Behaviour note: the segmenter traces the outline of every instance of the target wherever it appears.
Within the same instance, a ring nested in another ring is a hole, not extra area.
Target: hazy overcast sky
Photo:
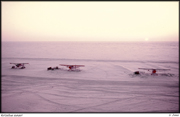
[[[146,41],[178,41],[179,35],[179,2],[167,2],[125,2],[118,1],[116,2],[88,2],[90,1],[68,2],[27,2],[29,1],[21,2],[6,2],[2,1],[1,4],[1,27],[2,41]]]

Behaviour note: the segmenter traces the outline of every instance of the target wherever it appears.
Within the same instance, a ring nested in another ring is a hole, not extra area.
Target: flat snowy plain
[[[85,112],[89,113],[94,112],[110,112],[121,113],[125,112],[130,113],[144,113],[179,112],[179,72],[178,49],[177,43],[167,43],[163,44],[159,43],[141,43],[127,43],[129,44],[121,43],[73,43],[54,43],[56,42],[48,43],[35,43],[37,42],[27,43],[20,42],[14,43],[8,42],[2,44],[1,73],[1,112],[47,112],[64,113],[69,112],[78,113]],[[70,71],[65,67],[58,64],[67,64],[86,65],[80,68],[81,71]],[[141,70],[137,68],[151,68],[172,69],[168,71],[158,71],[158,76],[151,75],[151,71]],[[25,65],[27,69],[11,69],[12,65],[10,62],[22,62],[29,63],[29,65]],[[54,67],[57,66],[61,69],[47,71],[47,67]],[[134,75],[135,70],[144,73],[141,75]]]
[[[26,65],[26,69],[11,69],[12,64],[9,64],[10,59],[2,59],[2,69],[1,84],[2,90],[1,94],[2,98],[2,112],[179,112],[179,82],[178,65],[175,63],[171,63],[127,62],[91,61],[76,61],[75,63],[85,65],[85,67],[80,67],[81,71],[70,71],[65,67],[58,64],[74,64],[73,60],[52,60],[54,61],[46,60],[39,61],[35,60],[17,59],[13,61],[22,61],[31,63]],[[151,71],[145,71],[137,69],[140,66],[147,67],[151,66],[156,67],[171,68],[170,71],[159,72],[158,76],[151,75]],[[47,67],[55,65],[62,69],[60,69],[47,71]],[[133,71],[141,71],[145,73],[142,75],[134,75]]]

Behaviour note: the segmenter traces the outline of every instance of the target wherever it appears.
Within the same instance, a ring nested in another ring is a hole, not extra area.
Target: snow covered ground
[[[179,112],[179,63],[175,62],[154,62],[146,61],[148,62],[140,61],[110,61],[106,60],[102,61],[98,60],[78,60],[62,59],[58,60],[54,59],[46,59],[6,58],[2,58],[1,74],[1,111],[4,112],[79,112],[149,112]],[[76,64],[85,65],[85,67],[80,67],[81,71],[68,71],[66,67],[58,65],[61,64]],[[171,69],[170,71],[158,72],[158,76],[154,76],[148,71],[137,69],[140,68],[154,68]],[[26,69],[11,69],[11,66],[10,62],[28,62],[30,65],[26,65]],[[62,69],[46,71],[49,66],[53,67],[57,66]],[[146,72],[142,75],[134,75],[133,71],[139,71]]]

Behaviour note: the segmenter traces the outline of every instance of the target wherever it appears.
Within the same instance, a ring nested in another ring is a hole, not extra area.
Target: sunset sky
[[[56,2],[27,2],[29,1],[21,2],[10,2],[1,1],[1,27],[2,41],[179,41],[179,1],[167,2],[123,2],[119,1],[113,2],[94,2],[86,1],[66,2],[62,1]]]

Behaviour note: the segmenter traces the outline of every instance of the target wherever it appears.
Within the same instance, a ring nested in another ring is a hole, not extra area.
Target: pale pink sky
[[[9,2],[1,1],[1,27],[2,41],[179,41],[179,1],[167,2],[123,2],[119,1],[115,2],[87,2],[89,1],[81,2],[83,1],[76,2],[32,2]]]

